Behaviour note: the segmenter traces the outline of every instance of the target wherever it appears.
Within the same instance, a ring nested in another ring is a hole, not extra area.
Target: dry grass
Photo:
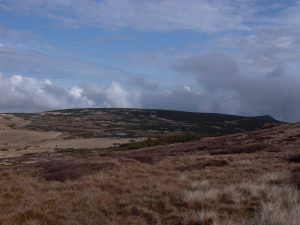
[[[87,225],[100,224],[111,225],[120,224],[125,225],[134,224],[207,225],[236,225],[240,224],[259,225],[298,225],[300,220],[300,204],[299,191],[289,184],[289,172],[273,173],[238,183],[228,183],[211,177],[220,167],[206,168],[201,175],[196,171],[181,172],[177,170],[168,170],[172,162],[167,160],[155,166],[140,163],[133,160],[117,160],[108,158],[100,163],[89,162],[90,164],[72,163],[58,163],[24,171],[24,169],[11,170],[1,173],[0,200],[0,224],[6,225],[25,224],[53,224]],[[176,161],[180,164],[192,159],[178,157]],[[61,172],[61,177],[57,175],[57,167]],[[232,175],[227,174],[227,179],[232,180]],[[65,176],[69,172],[71,177]],[[80,176],[76,177],[80,171]]]
[[[124,152],[93,153],[84,157],[66,154],[51,155],[46,159],[51,161],[35,163],[30,162],[39,160],[41,156],[31,156],[19,158],[14,161],[16,165],[8,167],[0,166],[0,224],[7,225],[19,225],[23,224],[34,225],[112,225],[300,225],[300,203],[299,190],[296,186],[300,169],[297,161],[289,162],[289,156],[299,154],[299,138],[293,141],[283,142],[289,135],[293,136],[300,131],[300,127],[292,129],[274,130],[265,130],[258,133],[252,133],[204,140],[197,142]],[[248,151],[236,152],[236,147],[251,146],[258,137],[270,137],[259,139],[258,145],[267,146],[256,151]],[[213,157],[210,152],[219,152]],[[220,154],[223,149],[225,154]]]
[[[260,209],[256,220],[258,224],[263,225],[281,225],[285,224],[294,225],[300,225],[300,198],[299,191],[293,187],[283,185],[285,186],[271,186],[266,194],[266,200],[262,201]]]
[[[193,183],[190,190],[184,192],[183,197],[184,201],[188,203],[190,209],[194,209],[183,217],[186,219],[184,224],[212,224],[210,225],[231,224],[276,225],[282,225],[286,224],[293,225],[300,225],[300,196],[299,191],[294,186],[283,183],[288,179],[287,172],[281,172],[279,173],[271,173],[266,175],[254,182],[243,183],[219,187],[215,187],[206,181],[196,184]],[[222,204],[236,206],[236,210],[241,212],[237,215],[241,218],[231,216],[229,211],[225,218],[220,212],[219,208],[222,208]],[[242,208],[251,210],[248,213],[241,217],[243,214]],[[242,219],[250,215],[246,221]],[[211,211],[205,211],[208,207]]]

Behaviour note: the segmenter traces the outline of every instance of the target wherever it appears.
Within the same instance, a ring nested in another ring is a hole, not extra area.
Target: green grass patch
[[[6,126],[10,127],[8,128],[15,129],[16,127],[16,125],[14,124],[10,124]]]
[[[75,149],[73,148],[59,149],[57,147],[56,152],[58,153],[67,154],[78,155],[82,155],[82,156],[86,155],[90,153],[90,150],[88,149]]]
[[[147,138],[146,140],[137,142],[133,142],[122,144],[119,145],[112,148],[115,151],[124,151],[138,149],[146,147],[150,147],[175,143],[182,143],[200,140],[201,138],[206,137],[209,135],[191,134],[179,134],[177,135],[173,135],[165,136],[158,138]]]

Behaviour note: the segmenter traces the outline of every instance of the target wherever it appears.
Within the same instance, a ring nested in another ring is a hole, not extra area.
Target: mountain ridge
[[[70,133],[74,136],[81,137],[91,137],[96,138],[103,137],[126,136],[131,138],[140,137],[159,137],[163,135],[186,133],[200,134],[204,136],[216,136],[233,133],[251,131],[261,129],[271,125],[279,125],[284,123],[269,116],[257,116],[251,117],[212,113],[202,113],[167,110],[144,109],[108,108],[84,108],[80,109],[69,109],[49,111],[38,113],[17,113],[13,114],[31,122],[26,128],[37,130],[66,132]]]

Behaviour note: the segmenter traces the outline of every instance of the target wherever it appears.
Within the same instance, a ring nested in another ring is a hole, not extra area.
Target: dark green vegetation
[[[35,114],[26,114],[20,113],[14,114],[32,122],[26,127],[33,130],[54,131],[58,131],[70,134],[73,137],[82,137],[86,138],[93,137],[117,137],[119,136],[131,138],[140,137],[149,137],[154,138],[177,134],[183,134],[187,133],[196,134],[203,136],[214,136],[255,130],[263,128],[271,124],[279,124],[280,122],[269,116],[247,117],[222,114],[182,112],[182,111],[133,109],[69,109]]]
[[[158,138],[153,139],[149,138],[143,141],[135,142],[133,142],[122,144],[113,148],[114,151],[124,151],[129,150],[138,149],[146,147],[151,147],[161,145],[177,143],[183,143],[187,142],[200,140],[203,136],[204,135],[196,134],[182,134],[180,135],[173,135],[165,136]]]
[[[84,156],[89,154],[91,150],[89,149],[77,149],[71,148],[68,148],[64,149],[56,149],[57,154],[58,153],[67,154],[77,155]]]

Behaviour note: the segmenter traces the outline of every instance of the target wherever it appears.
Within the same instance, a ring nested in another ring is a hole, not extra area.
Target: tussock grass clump
[[[193,183],[190,190],[183,191],[183,200],[188,204],[191,209],[190,222],[186,222],[189,214],[185,214],[183,224],[206,224],[213,225],[228,224],[226,225],[235,224],[264,225],[300,225],[300,194],[296,187],[286,183],[289,177],[289,173],[284,172],[278,173],[270,173],[253,182],[245,182],[217,187],[210,184],[206,181],[197,184]],[[209,220],[205,219],[207,215],[205,210],[210,209],[209,215],[211,216]],[[245,210],[249,210],[247,220],[241,220],[241,218],[246,218]],[[236,211],[235,216],[231,218],[232,209]]]
[[[299,191],[295,187],[287,185],[281,186],[271,186],[266,194],[266,199],[261,202],[261,206],[256,218],[256,223],[260,225],[282,225],[286,224],[291,225],[300,225],[300,198]]]

